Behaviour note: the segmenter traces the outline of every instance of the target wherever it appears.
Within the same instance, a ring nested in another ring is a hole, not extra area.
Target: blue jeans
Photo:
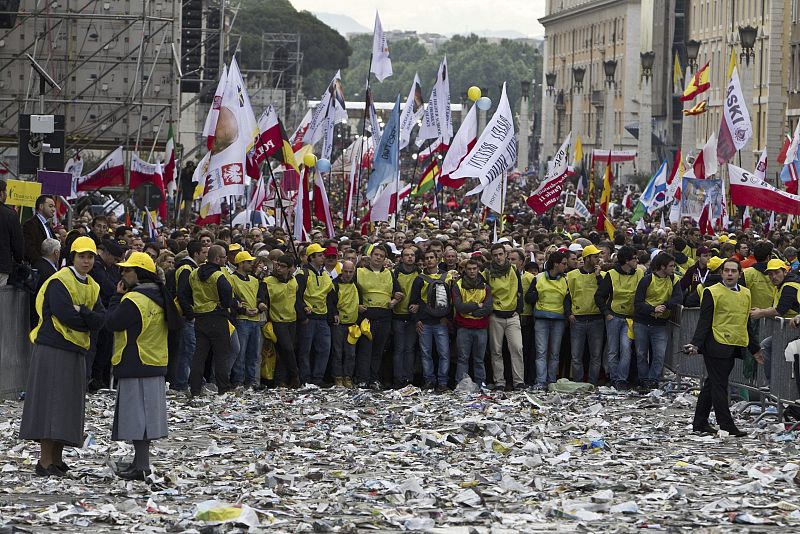
[[[326,371],[330,354],[331,344],[331,335],[329,323],[324,319],[309,319],[306,324],[298,323],[297,357],[301,383],[318,383],[322,381]],[[312,347],[314,353],[313,368],[312,366],[311,357]]]
[[[236,330],[240,347],[232,368],[231,375],[231,381],[233,385],[252,385],[257,384],[260,380],[260,376],[258,365],[261,351],[262,337],[259,321],[240,320],[237,325]]]
[[[331,350],[332,357],[331,364],[331,373],[334,378],[342,378],[347,377],[352,378],[355,370],[356,346],[347,342],[349,325],[338,324],[331,326],[332,349]]]
[[[763,366],[767,382],[769,383],[771,376],[771,369],[772,347],[772,335],[760,341],[760,345],[764,358],[764,362]]]
[[[469,367],[471,361],[473,369],[473,381],[480,385],[485,383],[486,379],[484,364],[485,354],[488,337],[488,331],[485,329],[473,329],[461,327],[457,330],[456,338],[457,354],[457,363],[455,379],[458,384],[464,377],[468,375]]]
[[[606,321],[607,345],[608,374],[612,382],[627,382],[629,372],[631,356],[631,340],[628,336],[628,329],[627,322],[624,318],[613,315],[611,321]]]
[[[566,321],[562,319],[547,319],[539,317],[535,319],[534,330],[536,354],[536,383],[543,386],[550,383],[554,383],[557,378],[561,343]]]
[[[434,325],[427,324],[423,324],[422,332],[419,338],[421,353],[421,358],[424,380],[427,382],[437,383],[437,374],[438,374],[438,385],[444,386],[448,385],[449,377],[449,344],[448,327],[444,324],[439,323]],[[438,373],[435,373],[432,353],[434,341],[438,357]]]
[[[414,349],[417,336],[414,320],[409,319],[393,319],[392,323],[393,341],[393,378],[396,385],[405,385],[411,383],[413,379],[415,354]]]
[[[194,321],[187,321],[181,330],[180,335],[178,354],[178,360],[175,372],[175,383],[171,385],[171,389],[180,390],[186,390],[189,386],[189,379],[193,354],[194,356],[196,342]]]
[[[660,379],[663,369],[666,351],[667,341],[667,329],[666,325],[647,325],[643,323],[634,322],[634,333],[637,356],[637,365],[639,380],[640,383],[647,382],[656,382]],[[648,359],[648,353],[652,356]]]
[[[578,317],[575,323],[571,325],[571,360],[572,380],[576,382],[582,381],[584,376],[584,369],[583,360],[585,345],[588,339],[590,357],[588,377],[589,383],[596,385],[598,381],[602,360],[602,350],[605,332],[603,321],[601,317],[585,320]]]

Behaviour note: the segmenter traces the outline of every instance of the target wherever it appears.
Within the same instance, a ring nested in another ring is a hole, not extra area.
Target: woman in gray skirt
[[[158,276],[155,264],[148,254],[134,251],[125,262],[117,264],[121,269],[121,280],[110,302],[105,323],[106,328],[114,333],[113,373],[118,381],[117,399],[111,439],[133,442],[135,453],[133,463],[117,471],[117,475],[128,480],[145,480],[150,473],[149,448],[151,440],[167,437],[167,424],[165,383],[168,361],[168,334],[182,328],[182,320],[164,285]]]
[[[103,323],[104,309],[99,297],[100,287],[88,274],[94,263],[97,248],[90,237],[79,237],[70,246],[70,265],[58,271],[43,284],[35,299],[35,307],[40,320],[29,336],[34,346],[30,365],[19,438],[40,441],[41,451],[40,459],[36,466],[36,474],[40,476],[64,476],[69,467],[62,459],[63,446],[79,447],[83,444],[86,382],[85,356],[90,346],[90,332],[99,330]]]

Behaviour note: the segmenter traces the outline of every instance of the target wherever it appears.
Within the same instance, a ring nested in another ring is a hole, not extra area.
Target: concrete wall
[[[0,289],[0,398],[15,398],[25,389],[32,346],[28,339],[29,325],[29,293],[3,285]]]

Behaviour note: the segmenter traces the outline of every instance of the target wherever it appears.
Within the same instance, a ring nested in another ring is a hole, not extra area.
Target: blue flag
[[[375,152],[373,170],[369,178],[366,191],[366,196],[370,201],[374,200],[380,186],[390,182],[396,178],[399,171],[400,113],[400,98],[398,94],[391,116],[381,137]]]

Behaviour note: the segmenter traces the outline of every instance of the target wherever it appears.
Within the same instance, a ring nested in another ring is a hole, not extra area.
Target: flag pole
[[[504,217],[505,201],[507,182],[507,171],[503,171],[502,179],[501,202],[500,224],[501,228],[501,236],[504,232]]]
[[[342,163],[341,184],[341,188],[342,194],[341,198],[343,207],[342,216],[342,230],[346,229],[345,228],[345,220],[347,208],[346,204],[347,200],[347,196],[345,182],[346,182],[345,159],[345,137],[343,133],[341,135],[341,150],[340,159]]]
[[[358,211],[360,199],[360,194],[362,173],[361,162],[363,158],[363,154],[365,131],[368,111],[367,100],[367,96],[370,91],[370,78],[373,59],[373,54],[371,50],[369,60],[369,66],[366,78],[366,85],[364,99],[364,112],[362,118],[362,125],[361,132],[362,142],[360,150],[360,156],[358,164],[358,174],[354,209],[353,212],[353,225],[356,227],[359,221],[358,215]]]
[[[270,163],[265,159],[267,167],[269,171],[270,179],[275,189],[275,200],[276,206],[284,220],[286,226],[291,248],[296,259],[299,259],[296,248],[293,235],[293,229],[289,227],[288,217],[286,217],[286,213],[282,203],[282,199],[279,186],[273,172]],[[304,186],[301,179],[300,187]],[[268,183],[266,187],[268,190]],[[276,217],[278,215],[276,211]]]

